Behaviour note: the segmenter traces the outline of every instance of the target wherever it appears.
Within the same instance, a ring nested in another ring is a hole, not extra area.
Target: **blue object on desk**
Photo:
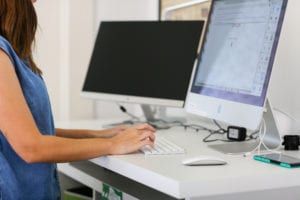
[[[273,164],[287,168],[295,168],[300,167],[300,159],[295,157],[289,156],[284,154],[276,153],[269,153],[271,154],[258,155],[254,155],[254,160],[256,160],[271,164]]]

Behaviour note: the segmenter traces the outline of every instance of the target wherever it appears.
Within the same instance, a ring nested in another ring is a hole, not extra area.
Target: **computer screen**
[[[106,21],[101,23],[86,77],[84,83],[82,91],[83,96],[96,99],[120,102],[128,102],[140,104],[182,107],[187,93],[194,63],[197,56],[197,49],[199,45],[203,25],[204,21]]]
[[[265,104],[268,86],[275,57],[276,50],[287,4],[287,0],[213,0],[211,6],[210,13],[203,42],[196,67],[187,98],[185,107],[188,112],[225,122],[229,124],[246,127],[253,130],[257,128],[261,121]]]

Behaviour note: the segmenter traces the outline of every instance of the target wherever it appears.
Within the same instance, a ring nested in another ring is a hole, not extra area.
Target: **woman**
[[[154,129],[146,124],[127,128],[121,127],[101,131],[89,130],[75,130],[55,129],[47,92],[41,76],[41,71],[33,61],[31,47],[34,40],[37,24],[37,19],[33,4],[34,0],[0,0],[0,200],[36,200],[45,199],[50,200],[59,199],[60,194],[55,162],[68,162],[89,159],[103,155],[126,154],[137,150],[145,145],[153,145],[154,139]]]

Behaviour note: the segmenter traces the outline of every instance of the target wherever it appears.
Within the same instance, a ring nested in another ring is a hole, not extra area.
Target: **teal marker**
[[[261,161],[267,163],[269,163],[270,165],[271,161],[269,159],[265,158],[255,155],[254,156],[253,158],[256,160]]]
[[[288,168],[292,168],[290,164],[284,163],[280,163],[280,166]]]
[[[292,168],[300,168],[300,166],[298,165],[293,164],[295,165],[293,165],[285,162],[281,162],[276,160],[272,160],[268,158],[264,157],[263,156],[265,155],[259,156],[261,155],[254,155],[253,158],[255,160],[263,162],[270,164],[272,164],[277,165],[282,167],[291,169]]]

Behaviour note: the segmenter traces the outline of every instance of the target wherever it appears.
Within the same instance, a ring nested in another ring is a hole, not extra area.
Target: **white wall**
[[[277,53],[277,59],[274,67],[270,86],[269,95],[274,107],[278,108],[296,118],[300,122],[300,53],[300,37],[299,39],[300,32],[300,28],[299,23],[300,15],[299,11],[300,5],[300,0],[289,0],[283,28]],[[296,125],[292,122],[292,126]],[[300,130],[300,125],[297,129]]]
[[[93,101],[84,99],[79,96],[83,81],[86,71],[93,45],[95,28],[94,23],[95,18],[94,13],[95,0],[86,1],[78,0],[51,0],[45,1],[39,0],[35,4],[39,20],[39,28],[37,36],[36,53],[36,59],[38,64],[44,72],[44,78],[48,87],[48,90],[52,104],[55,120],[65,120],[92,117],[93,109]]]
[[[48,87],[48,91],[51,97],[51,100],[54,113],[59,114],[59,107],[60,103],[58,95],[61,82],[60,83],[60,79],[53,78],[59,76],[60,58],[60,47],[59,43],[60,35],[60,30],[58,25],[60,19],[59,0],[52,0],[50,1],[39,1],[35,4],[39,20],[39,26],[36,41],[36,61],[38,65],[43,71],[44,77]],[[51,11],[51,15],[47,10]]]
[[[92,0],[85,1],[83,0],[69,0],[70,4],[70,18],[69,22],[70,28],[69,46],[70,50],[70,66],[69,75],[70,73],[69,87],[71,88],[70,95],[70,118],[72,119],[89,118],[93,117],[94,108],[92,100],[83,98],[79,95],[81,91],[91,55],[94,44],[94,38],[96,30],[95,27],[95,14],[94,10],[96,1]]]

